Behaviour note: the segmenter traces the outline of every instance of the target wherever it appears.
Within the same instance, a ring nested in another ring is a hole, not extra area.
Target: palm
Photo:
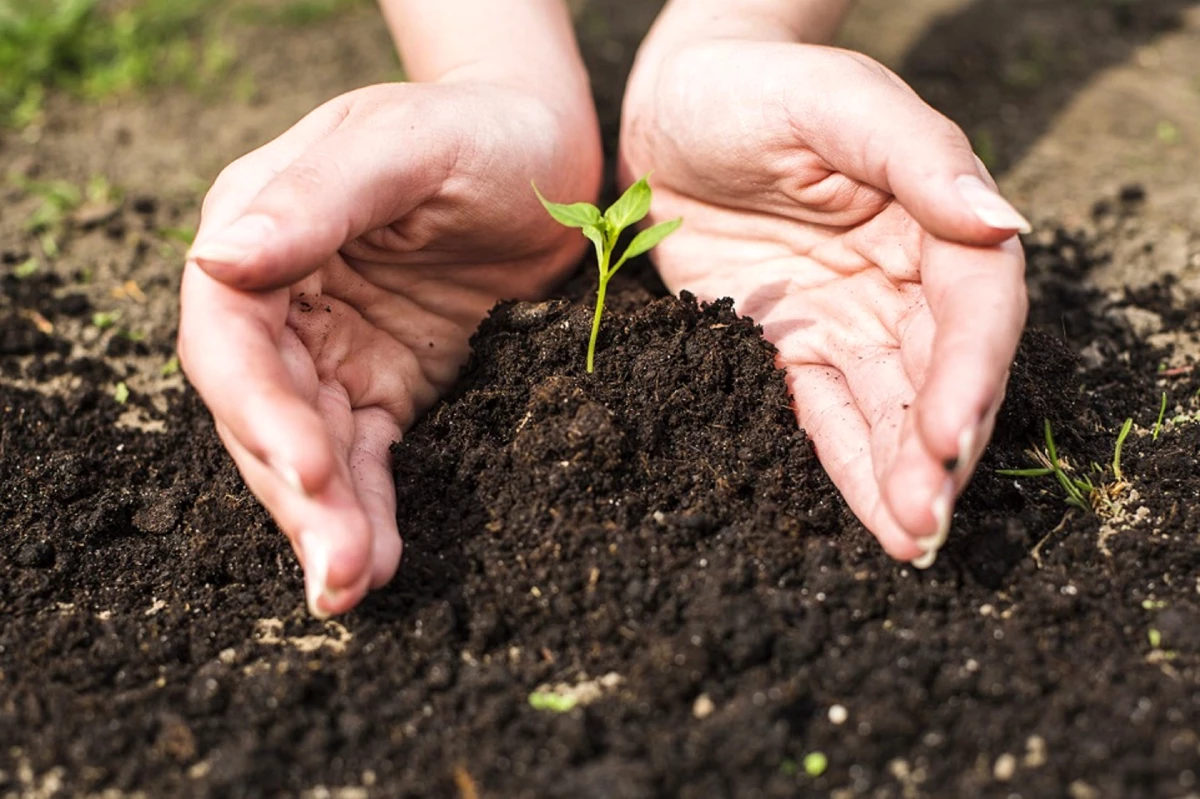
[[[656,258],[665,283],[674,290],[687,289],[703,299],[733,298],[737,309],[762,325],[765,337],[776,345],[794,397],[798,419],[813,440],[823,464],[853,510],[891,554],[908,559],[922,552],[913,539],[943,534],[954,494],[962,487],[990,431],[1024,311],[1020,253],[1013,240],[999,247],[971,247],[938,237],[915,217],[923,199],[902,170],[912,165],[888,151],[886,135],[860,114],[882,94],[899,91],[898,82],[860,56],[823,48],[721,42],[674,55],[647,76],[635,75],[627,101],[622,143],[623,172],[627,177],[654,169],[656,188],[652,222],[683,216],[683,228],[659,247]],[[849,83],[841,94],[830,84],[837,79]],[[698,74],[715,76],[701,85],[691,77]]]
[[[797,204],[787,209],[752,210],[744,197],[694,199],[669,188],[659,188],[662,218],[682,213],[688,222],[675,237],[660,246],[658,258],[667,284],[687,288],[705,300],[731,296],[740,312],[761,323],[766,338],[774,343],[796,400],[799,423],[809,431],[830,473],[840,476],[844,491],[863,494],[848,497],[870,528],[878,531],[895,525],[875,486],[889,473],[897,458],[903,431],[929,361],[934,326],[921,280],[921,254],[928,236],[894,200],[839,175],[833,175],[813,157],[813,174],[822,176],[818,184],[792,187]],[[823,200],[831,195],[851,202]]]
[[[313,612],[340,612],[392,577],[401,553],[388,448],[401,432],[450,385],[466,358],[470,334],[497,299],[536,297],[579,256],[583,243],[546,217],[528,184],[532,177],[559,194],[591,194],[598,179],[599,155],[567,161],[566,132],[541,105],[517,93],[463,84],[377,86],[340,98],[309,117],[278,140],[226,170],[206,200],[200,235],[181,288],[180,358],[217,419],[218,432],[250,485],[292,540],[303,563]],[[253,230],[254,255],[241,260],[205,243],[209,232],[258,218],[270,226]]]

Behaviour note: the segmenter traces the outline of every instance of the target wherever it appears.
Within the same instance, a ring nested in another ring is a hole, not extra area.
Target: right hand
[[[705,301],[730,296],[739,312],[755,318],[779,352],[801,424],[809,434],[826,469],[852,509],[892,556],[928,566],[946,538],[955,499],[965,485],[991,433],[1025,317],[1024,258],[1014,234],[1028,225],[998,194],[962,132],[881,65],[849,51],[782,41],[739,40],[719,31],[709,40],[642,50],[626,95],[621,146],[623,180],[654,171],[652,223],[683,216],[683,227],[651,253],[671,290],[688,289]]]
[[[184,369],[214,415],[218,432],[249,486],[280,524],[305,568],[308,605],[318,617],[345,611],[394,575],[401,551],[389,447],[452,383],[469,354],[468,337],[497,300],[538,298],[577,261],[586,241],[549,219],[530,186],[531,179],[549,196],[571,201],[596,199],[602,158],[597,127],[589,106],[584,114],[554,109],[519,89],[464,81],[371,86],[332,100],[272,142],[225,168],[204,202],[201,225],[182,280],[179,351]]]

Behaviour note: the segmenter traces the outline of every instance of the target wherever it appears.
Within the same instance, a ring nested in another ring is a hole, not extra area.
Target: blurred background
[[[16,280],[42,274],[83,287],[91,299],[90,313],[62,322],[85,350],[110,349],[115,335],[144,388],[178,378],[169,364],[177,279],[204,192],[222,165],[273,137],[320,103],[348,89],[403,76],[378,11],[370,0],[0,0],[0,267]],[[1200,4],[1187,0],[862,0],[844,32],[841,44],[866,52],[895,69],[934,105],[965,128],[981,158],[996,172],[1005,191],[1046,236],[1056,226],[1085,229],[1096,224],[1096,205],[1134,198],[1142,211],[1137,225],[1112,238],[1113,262],[1094,277],[1104,286],[1141,285],[1168,271],[1200,295]],[[624,78],[640,39],[662,4],[653,0],[570,0],[583,49],[590,65],[611,151]]]

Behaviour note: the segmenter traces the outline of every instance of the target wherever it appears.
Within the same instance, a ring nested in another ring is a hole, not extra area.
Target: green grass
[[[1117,514],[1121,495],[1129,486],[1121,467],[1121,456],[1124,444],[1132,429],[1134,421],[1130,418],[1125,420],[1117,436],[1111,463],[1107,469],[1096,463],[1092,463],[1092,471],[1099,475],[1097,482],[1088,476],[1078,476],[1065,458],[1060,457],[1049,420],[1044,421],[1044,450],[1029,450],[1029,456],[1039,465],[1033,468],[996,470],[998,475],[1021,478],[1054,477],[1063,489],[1066,504],[1088,513],[1111,516]]]
[[[322,22],[350,8],[368,4],[371,0],[294,0],[281,6],[272,8],[252,5],[241,10],[239,16],[245,20],[257,23],[269,23],[300,27]]]
[[[107,0],[0,0],[0,97],[0,122],[21,127],[35,120],[48,90],[65,90],[91,100],[163,85],[202,86],[223,75],[232,64],[234,52],[215,33],[216,17],[223,0],[138,0],[134,2],[111,2]]]
[[[0,125],[22,128],[38,120],[46,96],[53,91],[65,91],[91,101],[163,86],[180,86],[193,90],[235,86],[227,80],[237,55],[225,34],[231,12],[236,21],[267,24],[306,25],[318,23],[350,7],[363,4],[368,0],[291,0],[287,2],[249,3],[242,0],[0,0]]]

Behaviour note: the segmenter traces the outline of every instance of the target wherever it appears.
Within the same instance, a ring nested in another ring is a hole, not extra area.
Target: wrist
[[[575,40],[569,12],[561,0],[379,0],[409,80],[426,83],[463,81],[486,82],[518,88],[545,97],[565,96],[590,82]]]
[[[833,39],[853,4],[853,0],[669,0],[642,48],[642,53],[665,53],[690,44],[721,39],[734,39],[748,41],[827,44]]]

